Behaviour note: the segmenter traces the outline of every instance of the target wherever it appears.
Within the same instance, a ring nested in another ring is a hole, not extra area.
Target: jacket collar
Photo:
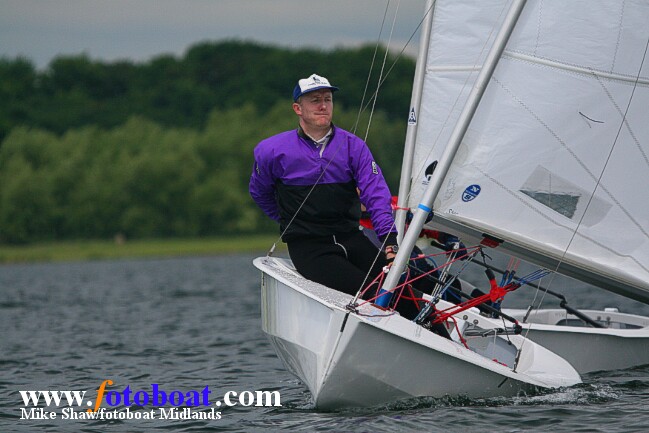
[[[316,141],[311,137],[302,129],[301,125],[298,125],[298,127],[297,132],[299,137],[309,141],[317,145],[321,144]],[[330,129],[326,136],[324,137],[328,137],[327,144],[332,139],[335,133],[336,126],[335,128],[335,126],[332,122],[330,125]]]

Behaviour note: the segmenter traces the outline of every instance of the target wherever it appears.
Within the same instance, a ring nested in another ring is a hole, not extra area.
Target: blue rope
[[[522,286],[530,283],[530,282],[538,280],[546,276],[551,273],[549,270],[545,269],[540,269],[533,272],[528,275],[518,279],[518,283]]]

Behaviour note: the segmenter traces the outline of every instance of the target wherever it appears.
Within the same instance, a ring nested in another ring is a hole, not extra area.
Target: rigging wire
[[[377,87],[372,95],[366,105],[360,107],[357,119],[358,122],[362,113],[368,108],[371,102],[372,107],[366,133],[366,140],[369,133],[370,125],[378,94],[383,84],[400,58],[403,56],[407,47],[410,43],[421,27],[427,16],[433,9],[435,2],[433,2],[430,8],[426,11],[416,27],[413,31],[401,50],[396,56],[388,70],[383,76],[383,74],[389,51],[389,42],[386,48],[381,73],[377,82]],[[350,305],[355,305],[361,295],[366,282],[369,276],[369,270],[365,277],[365,280],[350,303]],[[385,248],[387,239],[387,235],[379,249],[370,269],[373,268],[376,261]],[[393,22],[390,38],[391,38],[398,10],[397,5]],[[396,227],[396,222],[393,222],[390,231]],[[377,48],[379,43],[381,41],[377,41]],[[388,268],[383,271],[387,272]],[[388,6],[390,1],[388,0]],[[387,5],[386,12],[387,14]]]
[[[400,4],[400,0],[399,0],[396,7],[389,36],[384,55],[383,62],[382,62],[376,89],[375,94],[378,96],[379,89],[383,79],[383,75],[389,52],[389,49],[393,34],[396,21],[398,14]],[[372,120],[375,107],[378,97],[375,97],[372,104],[365,134],[364,139],[367,142]]]
[[[637,88],[649,47],[649,38],[644,49],[644,51],[631,93],[627,102],[625,110],[622,114],[622,118],[615,137],[609,151],[608,155],[597,179],[596,183],[588,200],[581,216],[561,256],[558,261],[548,286],[551,287],[553,281],[558,270],[565,259],[569,249],[577,235],[584,219],[599,187],[613,153],[617,145],[622,130],[627,121],[627,116]],[[544,292],[541,298],[541,304],[547,293],[547,292]],[[596,78],[598,77],[593,73]]]
[[[379,75],[377,82],[377,88],[374,94],[372,108],[370,114],[364,139],[362,139],[366,142],[368,137],[376,102],[378,98],[376,96],[384,79],[383,74],[389,51],[389,47],[399,9],[400,1],[399,0],[393,17],[392,25]],[[365,286],[367,281],[370,277],[370,273],[379,257],[384,251],[386,242],[388,237],[386,236],[375,256],[374,259],[354,297],[350,304],[355,304],[360,296],[362,291]],[[381,29],[382,30],[389,7],[390,0],[387,1],[387,2]],[[356,122],[356,126],[360,120],[362,110],[360,107]],[[375,49],[375,55],[380,44],[380,34]],[[370,69],[368,77],[366,88],[369,84],[371,73]],[[394,222],[391,227],[391,230],[395,227]],[[374,60],[373,58],[372,68],[374,64]]]
[[[367,110],[371,103],[377,98],[379,90],[390,75],[397,63],[403,56],[406,50],[410,43],[421,27],[427,16],[431,12],[434,7],[435,1],[432,6],[424,13],[422,18],[418,24],[412,32],[409,38],[405,43],[399,52],[395,57],[390,66],[385,74],[383,79],[378,81],[377,90],[370,96],[370,100],[364,105],[361,105],[361,108],[359,112],[359,117],[366,110]]]
[[[355,135],[359,124],[361,115],[363,111],[362,109],[367,93],[370,84],[376,58],[380,44],[381,37],[386,20],[387,15],[390,3],[389,0],[386,2],[386,6],[381,24],[371,63],[369,69],[368,74],[363,93],[359,107],[359,111],[356,118],[355,122],[351,130]]]

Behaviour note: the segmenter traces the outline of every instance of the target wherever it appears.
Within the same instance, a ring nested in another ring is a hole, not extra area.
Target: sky
[[[338,47],[352,47],[368,43],[374,45],[379,39],[393,50],[402,51],[408,40],[407,53],[415,55],[419,41],[419,33],[415,33],[425,10],[425,0],[0,0],[0,57],[11,58],[22,56],[30,60],[41,70],[57,55],[76,55],[84,53],[94,60],[111,61],[127,59],[136,62],[145,62],[158,55],[167,54],[182,56],[188,47],[199,42],[232,39],[257,42],[291,48],[308,47],[327,49]],[[381,30],[386,8],[389,12]]]

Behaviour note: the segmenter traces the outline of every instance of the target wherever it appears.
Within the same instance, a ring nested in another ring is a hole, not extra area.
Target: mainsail
[[[572,0],[568,2],[533,0],[527,1],[432,206],[435,224],[478,240],[484,233],[503,240],[502,249],[520,257],[634,299],[649,303],[649,115],[649,59],[645,59],[649,38],[649,0]],[[432,175],[433,164],[440,159],[511,1],[438,0],[434,3],[419,105],[412,106],[410,118],[415,135],[410,191],[400,191],[400,196],[409,198],[408,206],[416,208]]]

